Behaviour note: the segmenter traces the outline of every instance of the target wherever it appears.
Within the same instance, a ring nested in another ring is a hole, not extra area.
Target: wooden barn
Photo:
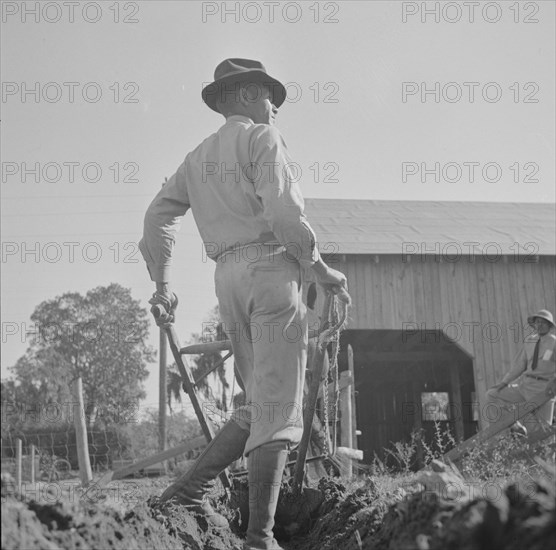
[[[348,348],[352,348],[357,430],[361,432],[353,446],[364,451],[364,462],[370,462],[375,454],[384,459],[384,448],[391,448],[392,441],[409,441],[414,429],[422,429],[428,442],[434,441],[435,420],[442,427],[449,425],[456,439],[468,438],[485,425],[485,391],[503,377],[525,336],[531,332],[526,322],[527,315],[540,309],[548,309],[556,314],[556,213],[553,204],[482,203],[306,199],[306,214],[318,237],[320,250],[328,264],[345,273],[353,300],[348,327],[342,334],[339,359],[340,371],[348,369]]]

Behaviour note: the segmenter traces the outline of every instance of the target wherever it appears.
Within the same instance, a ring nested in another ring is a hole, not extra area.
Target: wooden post
[[[353,448],[358,449],[357,429],[356,412],[356,403],[354,369],[354,358],[353,349],[350,343],[347,348],[348,358],[348,369],[351,374],[352,382],[350,387],[351,395],[352,417],[352,442]]]
[[[79,376],[73,383],[72,391],[74,400],[75,407],[74,412],[74,424],[76,432],[76,439],[78,459],[81,483],[83,487],[87,487],[92,480],[92,472],[89,455],[83,397],[82,384],[82,380]]]
[[[159,348],[159,415],[158,419],[159,429],[159,452],[166,450],[167,439],[166,430],[166,410],[167,388],[167,337],[164,329],[160,327]]]
[[[166,449],[167,440],[166,429],[166,406],[167,384],[167,337],[165,329],[161,327],[159,337],[159,416],[158,420],[159,426],[159,451],[162,452]],[[169,180],[165,177],[165,184]],[[164,469],[166,465],[164,462]]]
[[[340,391],[340,439],[342,447],[352,448],[353,444],[352,412],[351,393],[351,384],[349,384]],[[353,473],[351,460],[347,460],[342,470],[342,475],[350,479]],[[341,373],[339,378],[346,380],[351,380],[351,372],[348,370]]]
[[[513,411],[509,411],[502,416],[488,427],[461,443],[444,455],[443,460],[449,460],[456,461],[478,444],[485,442],[503,430],[508,428],[518,420],[533,412],[552,398],[543,391],[530,398],[527,402],[518,403]]]
[[[413,424],[413,429],[419,434],[416,452],[416,458],[419,469],[424,466],[424,462],[422,438],[423,436],[421,392],[421,382],[415,377],[409,377],[409,374],[406,379],[411,380],[411,392],[413,403],[408,403],[408,409],[414,413]]]
[[[16,440],[16,484],[18,492],[21,492],[22,486],[22,440],[18,438]]]
[[[456,442],[458,444],[464,440],[463,406],[462,404],[459,371],[459,363],[450,366],[450,379],[452,402],[451,413],[449,420],[453,418]]]
[[[30,456],[31,464],[30,469],[31,475],[30,473],[31,479],[31,484],[34,485],[35,483],[35,474],[36,476],[35,468],[35,445],[31,443],[30,448]]]

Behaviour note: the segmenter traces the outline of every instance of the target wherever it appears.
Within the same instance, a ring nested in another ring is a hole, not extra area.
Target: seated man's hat
[[[536,313],[528,317],[528,321],[529,325],[533,326],[535,318],[539,318],[543,319],[547,321],[551,324],[554,329],[555,326],[553,316],[551,312],[547,310],[543,309],[544,310],[540,310]]]
[[[267,86],[272,96],[272,102],[277,108],[281,106],[285,100],[287,95],[286,90],[283,84],[268,74],[263,64],[259,61],[239,58],[231,58],[223,61],[216,67],[214,75],[214,82],[206,86],[202,91],[202,99],[213,111],[218,112],[217,106],[217,100],[220,96],[224,99],[226,93],[233,92],[239,83],[259,83]]]

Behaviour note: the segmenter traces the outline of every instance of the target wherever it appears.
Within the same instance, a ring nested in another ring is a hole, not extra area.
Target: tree
[[[69,391],[69,384],[78,377],[82,377],[87,419],[90,425],[103,418],[105,422],[116,421],[121,414],[129,413],[129,406],[145,396],[142,383],[148,376],[147,363],[154,361],[154,350],[145,344],[149,329],[148,311],[132,298],[129,290],[115,283],[105,287],[98,287],[89,291],[83,296],[78,293],[68,293],[39,304],[31,316],[37,330],[33,335],[25,355],[18,360],[12,370],[15,375],[15,386],[18,390],[18,397],[28,403],[38,403],[45,405],[52,403],[68,403],[72,401]]]
[[[171,414],[173,414],[172,404],[172,400],[176,401],[181,403],[181,392],[186,390],[182,390],[182,379],[178,371],[175,363],[172,363],[167,370],[167,381],[166,385],[167,401],[168,406]]]

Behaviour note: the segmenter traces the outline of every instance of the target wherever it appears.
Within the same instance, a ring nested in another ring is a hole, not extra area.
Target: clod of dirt
[[[508,528],[504,534],[502,541],[504,550],[521,550],[525,548],[529,550],[544,550],[548,548],[556,548],[556,504],[554,482],[528,480],[527,482],[513,483],[505,491],[511,505],[508,523]]]
[[[53,541],[46,537],[43,530],[45,526],[40,521],[34,513],[23,503],[11,499],[9,500],[4,500],[2,507],[2,523],[1,546],[2,550],[36,549],[51,550],[56,550],[60,547]]]
[[[453,466],[447,465],[437,460],[433,460],[430,465],[432,471],[420,471],[414,482],[422,484],[427,491],[434,491],[442,497],[449,500],[469,501],[473,496],[472,487],[466,483],[457,469]]]
[[[386,499],[378,497],[374,483],[370,480],[363,486],[350,493],[344,486],[333,481],[322,479],[319,484],[319,490],[324,494],[325,498],[318,511],[318,518],[309,534],[305,537],[292,540],[288,548],[299,550],[335,550],[339,548],[346,550],[359,550],[368,534],[377,530],[388,508],[388,504],[396,500],[397,495],[391,495]]]
[[[203,516],[192,513],[184,506],[171,502],[160,503],[156,497],[151,497],[147,502],[157,521],[161,522],[170,534],[177,537],[182,541],[184,550],[228,550],[241,549],[243,542],[228,528],[215,528],[209,524]],[[224,512],[226,516],[230,517],[230,511],[219,509],[218,512]]]
[[[501,543],[509,514],[509,500],[503,495],[499,500],[494,502],[483,499],[477,500],[465,505],[452,516],[446,524],[444,534],[438,536],[438,540],[434,540],[434,548],[449,550],[470,550],[474,549],[495,550],[501,549]]]
[[[42,505],[15,494],[3,497],[2,508],[2,525],[1,546],[2,550],[52,550],[67,549],[92,550],[103,549],[126,550],[150,548],[162,548],[170,550],[183,550],[184,546],[181,539],[169,533],[160,523],[155,520],[149,510],[144,504],[137,507],[132,514],[124,517],[122,513],[111,508],[102,508],[92,505],[58,503],[54,505]]]
[[[408,493],[399,489],[391,493],[378,491],[372,482],[352,492],[339,492],[321,505],[320,509],[323,513],[307,537],[293,539],[288,546],[288,550],[331,550],[339,548],[343,550],[524,550],[543,550],[556,547],[556,512],[554,488],[549,483],[539,482],[515,483],[499,491],[496,498],[474,498],[446,499],[440,494],[430,490]]]

